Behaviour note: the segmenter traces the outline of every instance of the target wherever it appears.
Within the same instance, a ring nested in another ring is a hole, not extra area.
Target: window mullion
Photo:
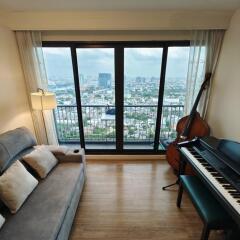
[[[168,47],[166,44],[163,48],[162,61],[160,77],[160,81],[158,101],[157,113],[156,124],[155,133],[154,146],[154,150],[157,151],[158,151],[159,146],[160,134],[161,127],[162,111],[163,102],[164,90],[165,80],[167,61],[168,51]]]
[[[80,87],[79,76],[77,58],[76,48],[75,46],[71,46],[71,52],[72,62],[74,81],[76,97],[77,109],[78,119],[79,131],[80,137],[80,141],[81,147],[85,149],[84,129],[83,126],[82,108],[81,101]]]
[[[124,108],[123,104],[124,98],[124,48],[120,46],[116,46],[118,47],[115,47],[115,93],[116,117],[115,122],[116,120],[116,151],[118,152],[122,152],[123,150],[123,135],[124,137],[123,130],[123,114]]]

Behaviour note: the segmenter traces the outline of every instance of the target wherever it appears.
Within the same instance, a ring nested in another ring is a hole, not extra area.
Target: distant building
[[[179,98],[165,98],[164,100],[164,104],[169,105],[178,105],[179,103]]]
[[[111,74],[109,73],[99,73],[98,82],[98,86],[102,88],[110,88],[111,86]]]
[[[136,83],[140,84],[144,84],[146,82],[146,78],[144,77],[138,77],[140,76],[136,77]]]
[[[85,82],[84,75],[83,74],[79,74],[80,84],[84,84]]]

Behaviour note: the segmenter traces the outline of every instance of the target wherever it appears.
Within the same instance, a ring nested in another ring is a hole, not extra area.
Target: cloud
[[[43,50],[44,55],[47,55],[45,56],[52,54],[52,55],[56,55],[65,56],[70,55],[70,48],[62,47],[63,48],[48,47],[44,47]]]
[[[181,59],[188,60],[189,54],[189,47],[169,47],[168,51],[168,55],[171,56],[172,59]]]
[[[160,72],[162,59],[162,48],[126,48],[124,52],[124,61],[125,75],[133,78],[134,77],[138,76],[147,77],[158,77],[160,76]]]
[[[126,59],[131,59],[137,61],[152,61],[157,60],[162,57],[162,48],[125,48],[124,52],[125,58]]]
[[[97,76],[98,74],[99,73],[104,72],[111,73],[113,76],[114,70],[114,49],[112,48],[94,48],[89,49],[77,49],[77,53],[79,69],[80,72],[85,75],[90,75]]]
[[[153,48],[125,48],[124,53],[124,59],[125,75],[132,77],[142,76],[145,77],[159,77],[160,75],[163,48]],[[98,76],[99,73],[104,72],[110,73],[114,76],[114,48],[78,48],[77,52],[79,72],[84,75]],[[72,65],[70,52],[70,48],[52,48],[44,48],[44,53],[48,72],[53,75],[67,75],[72,76]],[[185,77],[186,75],[188,63],[189,47],[169,47],[168,53],[167,70],[167,77]]]

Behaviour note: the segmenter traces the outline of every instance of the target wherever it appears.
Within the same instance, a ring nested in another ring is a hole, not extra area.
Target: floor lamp
[[[52,110],[57,107],[56,97],[54,93],[45,91],[43,89],[39,88],[38,87],[37,92],[31,93],[31,99],[32,109],[35,110],[40,110],[42,114],[43,121],[46,135],[47,139],[47,144],[49,144],[48,140],[48,136],[45,121],[43,111],[46,110]]]

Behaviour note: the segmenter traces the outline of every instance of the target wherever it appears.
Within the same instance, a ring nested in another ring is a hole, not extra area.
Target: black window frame
[[[178,40],[174,41],[170,41],[43,41],[42,47],[66,47],[71,49],[71,56],[75,89],[80,137],[80,147],[85,148],[86,153],[97,154],[164,154],[165,150],[159,150],[162,110],[165,81],[168,53],[168,47],[185,47],[190,46],[190,40]],[[84,135],[84,129],[82,115],[80,86],[77,61],[77,48],[114,48],[115,80],[115,94],[116,118],[116,149],[86,149]],[[123,113],[124,109],[124,48],[142,48],[163,48],[161,67],[159,89],[156,124],[153,149],[124,149],[123,123],[124,117]],[[116,91],[117,86],[118,91]]]

